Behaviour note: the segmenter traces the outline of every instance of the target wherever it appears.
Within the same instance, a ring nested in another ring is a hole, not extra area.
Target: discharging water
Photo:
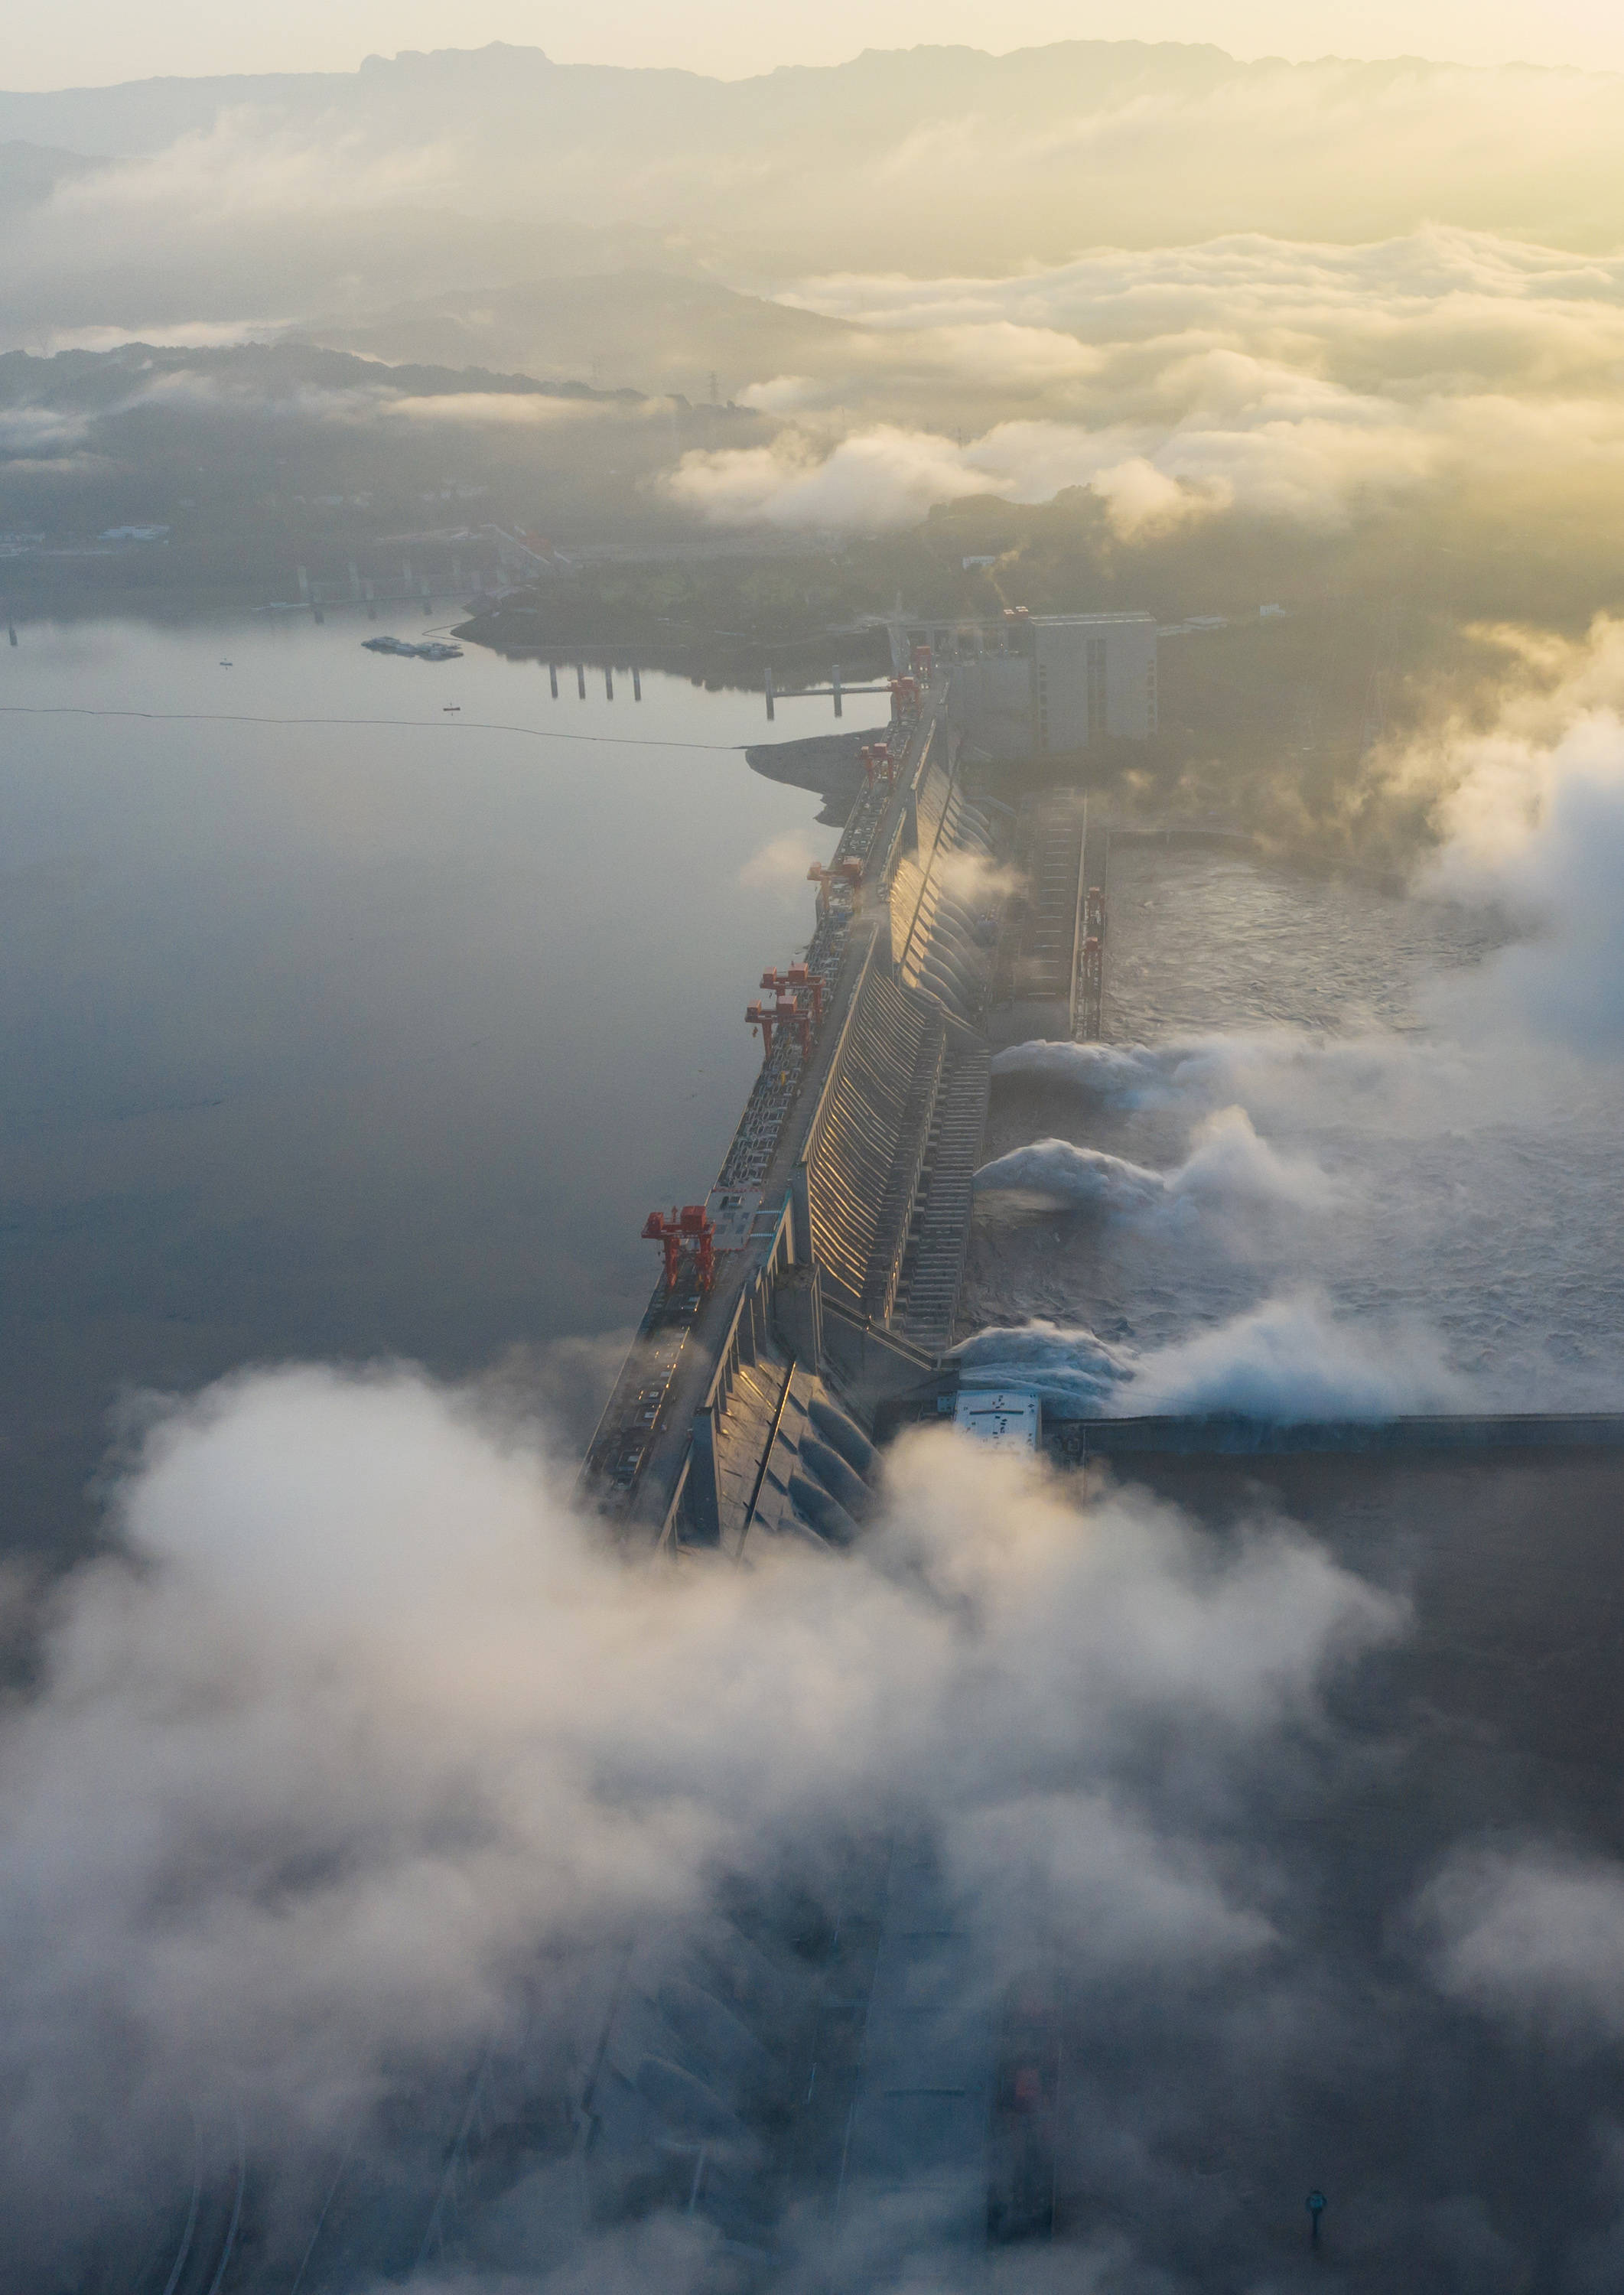
[[[1149,1047],[1143,1058],[1005,1056],[995,1087],[987,1153],[1009,1161],[981,1196],[963,1311],[971,1327],[1044,1322],[1093,1335],[1099,1349],[1047,1335],[975,1344],[977,1360],[1011,1360],[1105,1409],[1262,1407],[1293,1415],[1384,1414],[1391,1409],[1624,1408],[1624,1208],[1615,1180],[1624,1095],[1616,1065],[1564,1055],[1498,1023],[1491,996],[1461,1007],[1458,990],[1492,969],[1506,928],[1485,912],[1202,851],[1119,844],[1111,861],[1105,1024],[1114,1048]]]

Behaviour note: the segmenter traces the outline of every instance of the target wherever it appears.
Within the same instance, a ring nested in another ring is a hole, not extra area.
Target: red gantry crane
[[[673,1209],[668,1218],[658,1211],[649,1213],[641,1231],[643,1239],[659,1242],[664,1250],[665,1288],[668,1294],[677,1289],[685,1260],[692,1267],[696,1287],[702,1295],[711,1289],[715,1271],[714,1228],[702,1204]]]
[[[779,996],[789,994],[802,1001],[810,997],[813,1032],[820,1028],[822,1017],[823,981],[803,961],[792,963],[783,973],[767,970],[761,976],[760,986]]]
[[[844,886],[853,892],[862,880],[862,862],[854,857],[849,857],[829,869],[816,862],[808,868],[808,880],[817,886],[817,912],[820,922],[826,914],[828,891],[831,886]]]
[[[859,754],[867,788],[871,791],[877,778],[883,772],[888,786],[894,785],[896,764],[888,743],[884,741],[861,747]]]
[[[799,1045],[803,1060],[809,1056],[812,1020],[811,1003],[803,1004],[797,996],[779,993],[771,1004],[756,999],[747,1007],[747,1023],[762,1030],[763,1043],[763,1065],[771,1060],[774,1031],[793,1033]]]

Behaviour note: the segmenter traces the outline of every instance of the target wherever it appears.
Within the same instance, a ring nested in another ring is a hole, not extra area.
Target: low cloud
[[[1095,434],[1054,422],[1004,422],[966,446],[944,437],[885,424],[855,431],[826,450],[812,435],[791,429],[769,446],[734,450],[693,450],[684,454],[666,483],[670,499],[714,525],[881,531],[916,524],[933,506],[981,494],[1036,503],[1071,486],[1093,486],[1104,501],[1114,528],[1123,535],[1170,527],[1226,507],[1233,496],[1222,475],[1187,478],[1157,469],[1117,433]]]
[[[155,321],[150,324],[105,325],[46,330],[26,346],[37,355],[49,357],[75,348],[100,354],[135,344],[159,348],[230,348],[246,344],[271,341],[290,330],[294,323],[285,317],[220,321]]]
[[[837,277],[801,282],[789,300],[864,331],[844,338],[827,374],[763,380],[749,401],[797,425],[770,452],[689,455],[673,481],[677,497],[714,522],[885,528],[975,492],[1036,503],[1071,486],[1093,488],[1120,537],[1132,540],[1228,510],[1329,534],[1374,512],[1462,490],[1535,525],[1596,492],[1624,507],[1624,429],[1615,380],[1624,359],[1624,268],[1615,257],[1590,258],[1467,231],[1432,229],[1360,247],[1316,245],[1252,235],[1154,249],[1108,249],[1002,278]],[[974,436],[918,422],[913,410],[947,399]]]
[[[54,409],[21,406],[0,410],[0,454],[8,459],[39,459],[47,461],[76,453],[84,445],[92,427],[88,416]]]
[[[798,830],[788,830],[765,842],[745,861],[738,872],[738,882],[746,889],[776,889],[806,886],[809,868],[821,860],[821,853],[806,834]]]
[[[573,1997],[605,1939],[701,1919],[715,1867],[764,1871],[789,1845],[907,1811],[942,1828],[943,1855],[972,1896],[1014,1860],[1034,1876],[1023,1917],[1057,1923],[1085,1971],[1216,1968],[1268,1948],[1271,1916],[1207,1843],[1209,1793],[1144,1793],[1143,1749],[1196,1724],[1208,1775],[1314,1717],[1327,1673],[1399,1629],[1397,1607],[1289,1536],[1261,1535],[1220,1562],[1169,1512],[1126,1496],[1082,1517],[1061,1490],[941,1433],[902,1445],[890,1465],[888,1516],[853,1562],[763,1550],[753,1567],[657,1574],[624,1566],[568,1506],[563,1476],[504,1414],[404,1372],[347,1376],[311,1369],[244,1376],[159,1419],[119,1492],[123,1553],[77,1572],[54,1597],[37,1690],[0,1727],[0,1924],[9,1975],[4,2185],[12,2266],[34,2283],[69,2270],[163,2185],[177,2125],[242,2116],[264,2197],[311,2152],[364,2140],[376,2107],[527,2020],[532,2046],[564,2048]]]
[[[1422,808],[1436,845],[1418,871],[1424,888],[1503,908],[1519,929],[1517,943],[1491,958],[1477,976],[1439,990],[1433,1003],[1452,1026],[1478,1035],[1518,1026],[1588,1053],[1614,1058],[1624,1047],[1624,1009],[1617,986],[1624,973],[1624,921],[1616,890],[1624,862],[1624,626],[1603,616],[1580,642],[1512,630],[1482,633],[1499,648],[1502,664],[1470,716],[1453,713],[1408,743],[1378,755],[1368,768],[1370,783],[1382,797]]]
[[[378,411],[389,419],[420,423],[453,423],[518,428],[558,427],[608,414],[623,417],[630,411],[641,411],[643,402],[629,411],[625,402],[608,402],[526,391],[494,392],[459,391],[426,396],[387,395],[378,400]]]
[[[1437,1979],[1446,1990],[1495,2017],[1596,2046],[1624,2038],[1624,1865],[1531,1843],[1514,1850],[1463,1849],[1449,1860],[1424,1891],[1417,1909],[1420,1925],[1432,1942]]]

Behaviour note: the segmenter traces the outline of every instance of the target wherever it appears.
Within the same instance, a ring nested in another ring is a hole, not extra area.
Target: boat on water
[[[415,643],[388,635],[369,638],[361,641],[366,649],[399,657],[435,661],[461,658],[462,649],[460,646],[435,639]]]

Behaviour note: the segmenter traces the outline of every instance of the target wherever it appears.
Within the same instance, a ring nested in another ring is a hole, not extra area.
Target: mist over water
[[[1624,1090],[1619,1068],[1529,1029],[1514,992],[1498,993],[1496,967],[1526,960],[1504,908],[1398,894],[1387,887],[1196,850],[1119,843],[1113,854],[1106,1045],[1018,1047],[1000,1055],[967,1300],[973,1323],[1000,1327],[1038,1323],[1017,1344],[986,1329],[969,1350],[983,1368],[1017,1355],[1046,1379],[1113,1409],[1247,1406],[1290,1417],[1385,1415],[1396,1409],[1585,1409],[1624,1408],[1624,1228],[1613,1172]],[[1067,1336],[1079,1325],[1110,1351],[1116,1368],[1101,1381],[1093,1348]]]

